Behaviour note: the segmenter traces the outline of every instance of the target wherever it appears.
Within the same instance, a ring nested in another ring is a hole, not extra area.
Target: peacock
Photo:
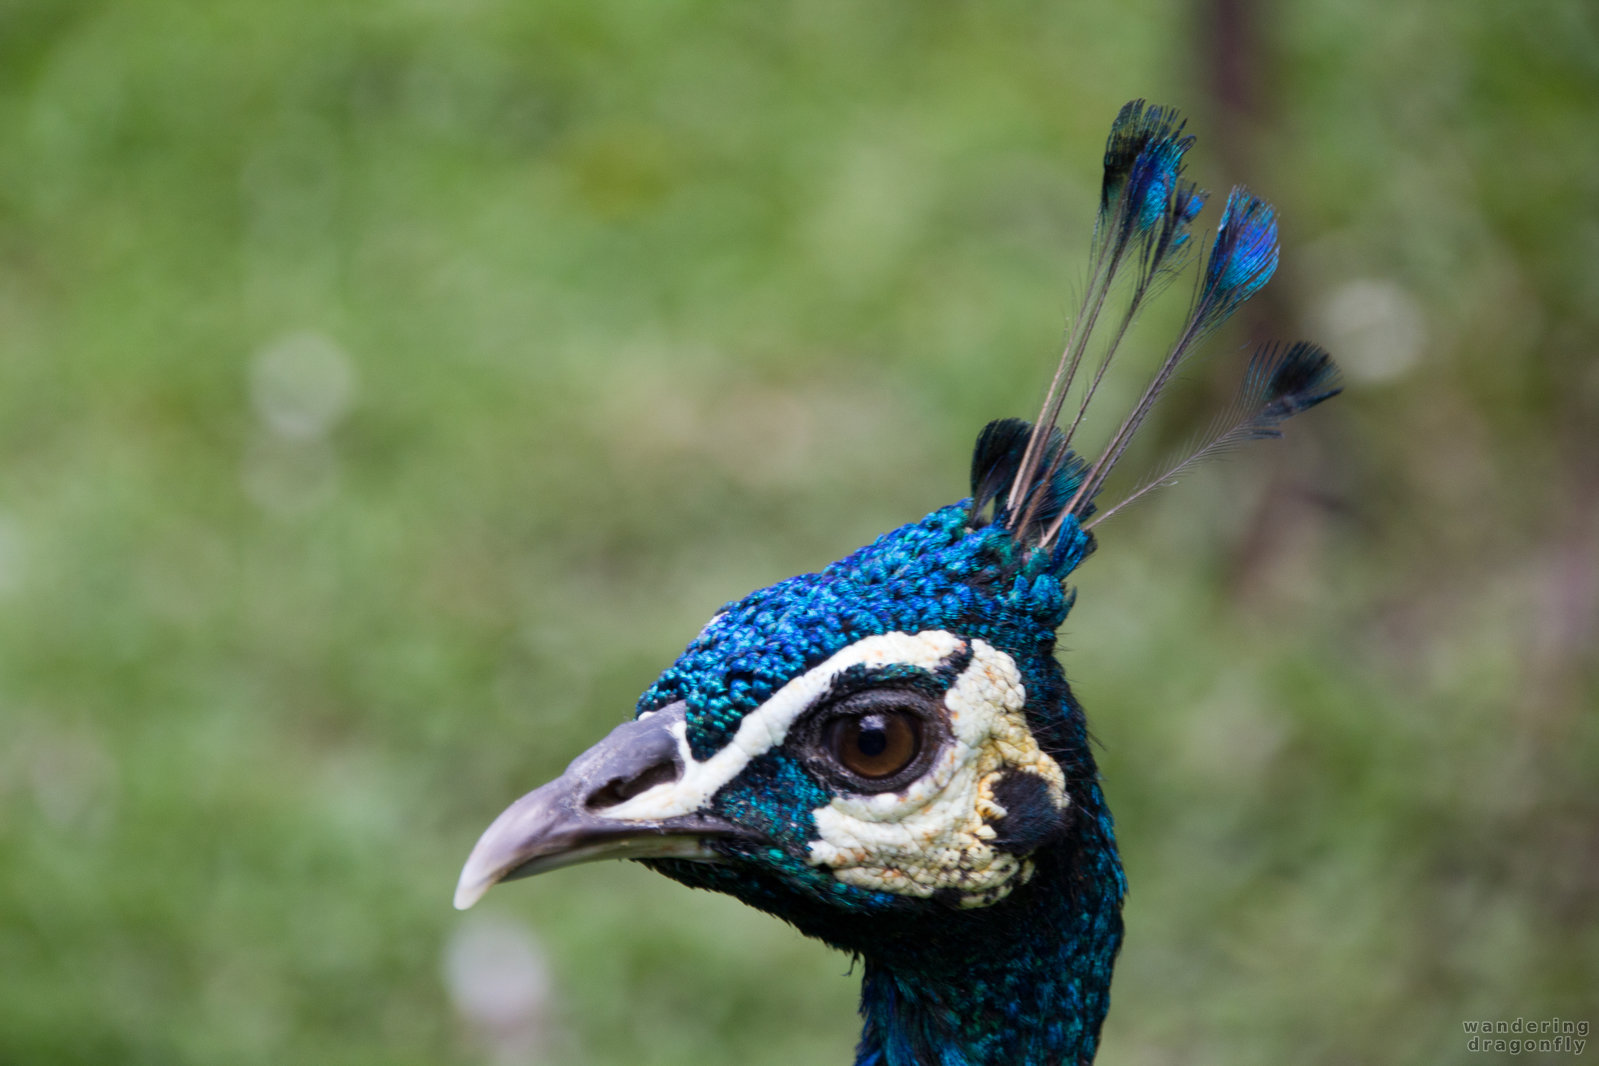
[[[1283,421],[1339,392],[1332,359],[1316,344],[1264,345],[1250,357],[1235,398],[1191,448],[1109,506],[1100,506],[1102,488],[1175,373],[1206,339],[1272,277],[1279,257],[1275,209],[1242,186],[1230,191],[1208,253],[1193,273],[1189,315],[1132,408],[1091,461],[1074,439],[1119,347],[1144,306],[1197,261],[1192,230],[1207,194],[1182,175],[1193,139],[1178,111],[1137,100],[1121,108],[1108,137],[1087,281],[1037,420],[993,420],[974,444],[970,496],[888,533],[818,572],[785,579],[722,607],[639,699],[634,717],[576,758],[562,776],[516,801],[485,830],[461,872],[454,904],[467,909],[495,883],[599,858],[633,858],[684,884],[728,893],[863,961],[857,1066],[956,1066],[1088,1063],[1095,1056],[1123,930],[1124,874],[1084,717],[1055,655],[1055,636],[1076,598],[1064,581],[1095,550],[1097,524],[1199,462],[1249,440],[1280,436]]]

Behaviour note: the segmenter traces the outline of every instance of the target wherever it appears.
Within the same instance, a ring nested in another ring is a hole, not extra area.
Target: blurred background
[[[351,4],[0,1],[0,1063],[847,1063],[857,1030],[849,960],[728,899],[685,890],[630,863],[579,867],[500,890],[464,917],[448,905],[460,862],[489,819],[608,730],[722,601],[833,558],[964,493],[970,444],[988,418],[1033,414],[1081,284],[1105,130],[1135,95],[1183,107],[1198,138],[1191,171],[1216,194],[1245,179],[1282,211],[1283,270],[1160,413],[1150,449],[1180,441],[1227,395],[1252,336],[1316,339],[1346,366],[1347,394],[1290,427],[1288,440],[1201,471],[1102,528],[1061,653],[1094,725],[1133,890],[1101,1063],[1493,1062],[1465,1051],[1464,1018],[1599,1017],[1599,103],[1599,19],[1585,2],[1132,0],[1114,5],[566,0]],[[1104,407],[1124,405],[1185,301],[1175,292],[1136,336]]]

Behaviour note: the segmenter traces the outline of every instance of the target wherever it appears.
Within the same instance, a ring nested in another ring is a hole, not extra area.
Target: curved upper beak
[[[721,857],[706,844],[709,839],[734,835],[737,828],[716,816],[697,812],[669,819],[629,820],[607,817],[603,812],[649,789],[676,781],[684,771],[677,740],[685,709],[681,702],[620,726],[572,762],[562,775],[511,804],[482,834],[462,870],[454,898],[455,907],[464,910],[476,903],[494,884],[577,863],[608,858],[680,858],[716,861]]]

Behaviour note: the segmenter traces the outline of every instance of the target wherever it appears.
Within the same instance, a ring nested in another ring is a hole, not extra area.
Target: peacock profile
[[[1110,506],[1100,505],[1104,485],[1178,368],[1274,274],[1278,253],[1275,210],[1242,187],[1233,189],[1194,279],[1189,315],[1137,401],[1092,460],[1074,439],[1123,339],[1147,303],[1198,260],[1192,228],[1207,195],[1182,175],[1192,139],[1176,111],[1134,100],[1119,112],[1106,144],[1102,190],[1084,293],[1037,421],[1001,419],[984,427],[974,447],[970,496],[889,533],[820,571],[783,580],[722,607],[639,699],[635,716],[574,760],[563,775],[514,802],[483,834],[462,871],[454,903],[464,910],[496,883],[598,858],[635,858],[683,884],[725,892],[863,960],[857,1066],[956,1066],[1088,1063],[1095,1055],[1123,930],[1124,875],[1084,718],[1055,656],[1055,636],[1074,601],[1064,582],[1095,548],[1095,525],[1195,463],[1248,440],[1280,436],[1283,421],[1338,392],[1328,353],[1313,344],[1265,345],[1250,358],[1235,399],[1192,448]]]

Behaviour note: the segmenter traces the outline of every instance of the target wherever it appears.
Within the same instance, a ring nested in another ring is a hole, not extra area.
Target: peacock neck
[[[1077,821],[1070,844],[1038,854],[1036,876],[1001,904],[982,910],[961,912],[955,925],[897,937],[866,956],[860,1008],[864,1023],[855,1066],[1051,1066],[1091,1062],[1108,1005],[1113,963],[1122,938],[1121,902],[1126,888],[1110,822],[1097,786]]]

